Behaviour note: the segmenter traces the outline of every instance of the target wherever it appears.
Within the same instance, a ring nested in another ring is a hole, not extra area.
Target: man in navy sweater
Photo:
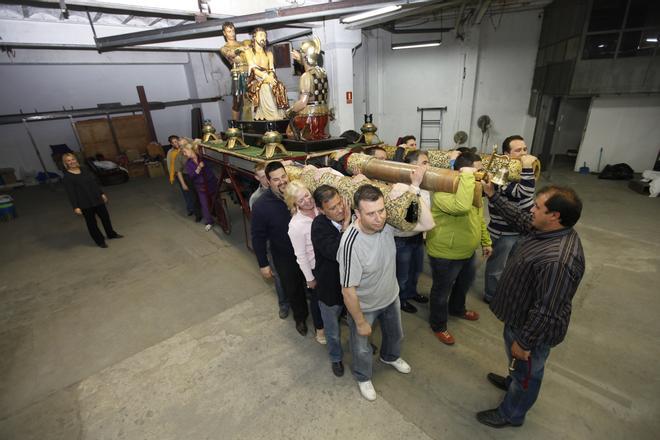
[[[253,246],[259,265],[262,276],[267,279],[273,278],[272,271],[267,256],[267,246],[270,242],[270,249],[274,264],[292,309],[297,331],[304,337],[307,333],[306,319],[308,314],[308,308],[304,288],[305,279],[297,263],[295,254],[288,233],[288,227],[291,215],[284,200],[284,192],[288,183],[288,177],[285,169],[280,161],[272,161],[266,167],[265,172],[270,188],[256,201],[252,210],[251,233]]]

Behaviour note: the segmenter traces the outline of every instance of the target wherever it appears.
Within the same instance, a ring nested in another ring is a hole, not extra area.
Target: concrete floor
[[[404,314],[403,356],[414,368],[410,376],[376,363],[374,383],[380,397],[372,404],[362,398],[350,373],[339,379],[332,375],[324,346],[296,334],[292,321],[279,320],[272,286],[260,278],[253,255],[245,248],[238,209],[231,207],[234,230],[230,237],[219,231],[207,232],[183,214],[181,195],[162,180],[139,179],[107,189],[113,223],[126,238],[109,242],[109,250],[94,247],[81,220],[72,214],[61,187],[27,188],[13,192],[20,217],[0,227],[0,439],[319,439],[352,438],[373,439],[540,438],[544,439],[657,438],[660,428],[660,339],[658,277],[660,246],[660,202],[629,191],[624,182],[598,181],[595,177],[554,170],[553,180],[576,187],[586,203],[579,230],[586,253],[587,271],[574,302],[573,316],[566,341],[551,353],[541,396],[522,428],[494,430],[476,423],[474,412],[496,406],[502,394],[484,379],[489,370],[504,373],[507,367],[501,339],[501,325],[478,298],[483,284],[481,270],[467,304],[483,315],[478,322],[456,321],[449,322],[458,344],[450,348],[437,342],[426,325],[427,306],[415,315]],[[431,282],[424,274],[420,291],[427,293]]]

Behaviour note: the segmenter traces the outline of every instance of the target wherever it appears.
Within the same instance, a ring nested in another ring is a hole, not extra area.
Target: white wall
[[[534,123],[526,114],[529,100],[539,35],[542,21],[539,10],[504,15],[496,29],[487,17],[480,26],[469,29],[463,41],[456,39],[454,33],[444,33],[442,47],[391,51],[391,42],[438,39],[438,34],[393,35],[382,30],[364,32],[362,45],[354,56],[355,118],[356,130],[362,125],[362,116],[365,112],[374,113],[374,122],[379,128],[378,134],[383,141],[393,144],[399,136],[412,133],[419,138],[420,116],[416,107],[436,107],[447,106],[442,134],[443,148],[453,147],[453,134],[462,129],[470,134],[468,144],[479,147],[482,132],[476,126],[476,119],[482,114],[489,114],[493,122],[489,143],[500,143],[508,135],[516,133],[531,139]],[[435,134],[433,128],[425,129],[425,138]]]
[[[63,105],[67,108],[89,108],[101,103],[120,102],[125,105],[138,104],[137,85],[143,85],[149,101],[168,101],[217,96],[227,90],[227,70],[215,53],[177,53],[117,52],[100,54],[90,51],[65,51],[17,49],[15,58],[0,59],[0,97],[0,114],[13,114],[23,112],[62,110]],[[37,173],[41,168],[23,124],[0,125],[0,167],[13,167],[19,176],[24,172]],[[54,172],[56,168],[50,157],[49,145],[65,143],[75,150],[79,149],[69,119],[43,122],[30,122],[29,126],[48,169]],[[191,131],[191,105],[152,111],[152,116],[159,142],[167,143],[167,136],[174,133],[189,136]],[[218,129],[222,129],[222,111],[218,103],[203,104],[203,116],[212,120]]]
[[[642,96],[638,97],[606,97],[594,98],[590,110],[585,135],[578,156],[575,167],[575,172],[585,163],[591,170],[596,171],[600,149],[603,148],[603,156],[601,162],[601,171],[606,164],[627,163],[637,172],[653,168],[657,154],[660,149],[660,97],[654,96]]]

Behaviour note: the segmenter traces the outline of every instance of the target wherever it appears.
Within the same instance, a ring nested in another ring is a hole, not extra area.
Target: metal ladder
[[[417,112],[421,112],[421,116],[419,140],[419,147],[422,148],[426,143],[431,144],[435,144],[436,149],[440,149],[442,145],[442,136],[443,112],[447,112],[447,106],[442,107],[429,107],[423,108],[417,107]],[[424,138],[424,127],[438,127],[438,135],[434,138]],[[438,112],[437,119],[425,119],[424,114],[426,112]]]

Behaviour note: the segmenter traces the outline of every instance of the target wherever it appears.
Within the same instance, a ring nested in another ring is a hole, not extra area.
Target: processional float
[[[226,37],[228,43],[221,51],[224,58],[233,63],[232,70],[234,85],[233,119],[224,135],[228,139],[224,147],[229,150],[247,148],[248,144],[261,146],[260,159],[285,159],[288,155],[287,149],[309,153],[315,151],[338,150],[334,158],[340,162],[346,173],[353,176],[364,175],[368,180],[357,180],[327,168],[286,166],[290,179],[300,179],[312,191],[322,184],[328,184],[338,189],[341,195],[351,200],[355,191],[366,183],[376,186],[385,194],[388,223],[402,230],[412,230],[417,220],[418,196],[407,192],[391,200],[392,183],[410,184],[410,175],[415,166],[389,160],[379,160],[372,156],[346,150],[347,140],[343,138],[331,138],[327,131],[327,125],[332,113],[328,105],[328,80],[326,72],[318,64],[322,45],[317,37],[302,42],[299,49],[292,52],[294,59],[303,66],[304,72],[300,79],[300,94],[298,100],[289,107],[281,95],[287,92],[275,75],[272,53],[265,49],[265,30],[259,29],[252,33],[252,39],[241,42]],[[430,165],[420,186],[427,191],[456,193],[459,182],[459,172],[450,169],[451,151],[428,150]],[[476,180],[491,180],[500,185],[520,180],[522,166],[521,161],[497,154],[496,146],[491,154],[481,156],[486,168],[475,173]],[[372,115],[366,115],[358,143],[365,147],[378,146],[385,149],[390,160],[398,147],[383,145],[378,136]],[[482,207],[482,185],[474,185],[473,206]],[[541,170],[537,160],[535,167],[537,178]],[[237,98],[236,92],[244,90],[244,95]],[[205,133],[211,133],[211,128],[205,127]]]

